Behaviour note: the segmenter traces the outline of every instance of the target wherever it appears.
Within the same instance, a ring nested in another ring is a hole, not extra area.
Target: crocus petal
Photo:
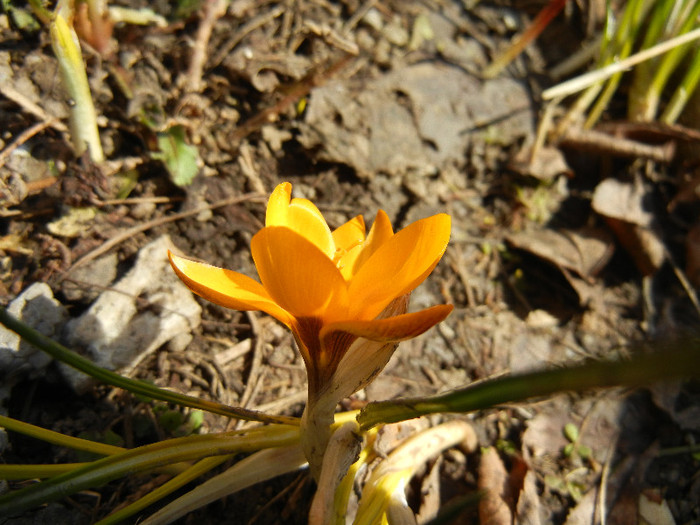
[[[306,238],[289,228],[272,226],[263,228],[251,240],[251,251],[262,283],[269,296],[283,308],[296,317],[317,317],[330,320],[336,320],[345,316],[347,309],[347,289],[345,281],[333,262],[315,245]]]
[[[368,321],[353,321],[334,323],[324,328],[321,333],[322,340],[331,345],[336,341],[344,341],[351,335],[355,338],[340,360],[330,380],[318,391],[318,402],[334,406],[341,400],[367,385],[384,368],[396,349],[398,342],[419,335],[445,319],[452,310],[452,305],[439,305],[422,311],[390,317],[385,319]]]
[[[363,249],[363,244],[358,244],[345,253],[336,261],[336,265],[347,282],[349,282],[353,276],[358,258],[362,255]]]
[[[438,305],[416,312],[403,314],[387,318],[364,321],[344,321],[328,324],[322,329],[320,335],[324,343],[338,337],[334,332],[342,332],[351,334],[355,336],[379,342],[397,342],[416,337],[445,319],[453,309],[453,305]]]
[[[392,300],[413,290],[431,273],[446,249],[450,234],[450,217],[445,214],[439,214],[434,216],[414,222],[393,236],[378,248],[353,277],[350,283],[348,292],[351,301],[350,319],[373,319]]]
[[[335,255],[335,244],[326,220],[316,206],[310,201],[306,199],[291,199],[291,183],[282,183],[275,188],[269,200],[266,215],[266,226],[283,226],[293,230],[306,238],[331,258]]]
[[[260,283],[240,273],[220,268],[183,258],[168,252],[171,265],[177,275],[193,292],[214,303],[225,307],[237,310],[262,310],[286,325],[291,326],[291,315],[272,300]]]
[[[356,256],[352,266],[352,274],[356,274],[364,263],[376,252],[378,248],[384,244],[394,235],[390,220],[388,216],[383,210],[379,210],[362,249],[362,252]]]
[[[285,225],[288,217],[288,210],[291,200],[292,185],[287,182],[283,182],[275,188],[269,198],[266,213],[266,226],[274,226]]]
[[[362,215],[358,215],[333,231],[332,234],[335,244],[337,250],[346,251],[352,248],[365,240],[365,224]]]

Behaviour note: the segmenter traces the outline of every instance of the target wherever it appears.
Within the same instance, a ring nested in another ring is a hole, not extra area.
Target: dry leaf
[[[639,525],[675,525],[675,521],[672,515],[666,500],[662,498],[658,491],[644,491],[639,498]]]
[[[507,236],[507,241],[515,247],[529,252],[551,263],[560,268],[572,271],[584,278],[590,278],[594,276],[603,268],[610,258],[613,250],[612,239],[603,229],[586,228],[577,231],[544,229],[530,232],[523,232]]]
[[[558,148],[547,146],[538,148],[533,158],[531,147],[526,147],[520,150],[508,165],[508,168],[522,175],[527,175],[542,181],[547,182],[551,181],[559,175],[571,176],[573,173],[570,167],[569,167],[563,154]]]
[[[534,470],[528,470],[525,476],[523,486],[519,496],[516,510],[517,522],[520,525],[540,525],[541,521],[540,516],[540,500],[537,485],[537,476]]]
[[[509,482],[506,470],[495,448],[489,447],[482,452],[479,468],[479,478],[478,482],[479,490],[485,493],[479,504],[479,520],[481,525],[511,525],[513,521],[513,515],[508,502]]]
[[[664,245],[653,230],[654,214],[649,204],[650,193],[644,185],[638,180],[633,183],[628,183],[612,179],[606,179],[597,186],[593,194],[592,206],[595,211],[606,218],[609,225],[620,242],[634,260],[637,267],[642,274],[646,276],[655,273],[663,264],[665,257],[665,250]]]

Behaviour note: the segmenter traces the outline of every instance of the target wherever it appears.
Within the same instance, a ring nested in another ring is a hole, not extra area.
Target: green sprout
[[[85,67],[77,34],[61,13],[57,12],[53,17],[49,25],[52,46],[58,60],[62,79],[69,97],[70,105],[70,123],[71,137],[75,154],[79,156],[88,151],[91,161],[99,163],[105,159],[101,144],[97,125],[96,114],[88,83]]]
[[[635,121],[652,121],[657,119],[666,124],[675,123],[694,92],[700,79],[700,53],[695,42],[700,38],[700,0],[663,0],[656,2],[633,0],[625,3],[619,18],[609,5],[596,68],[592,71],[543,91],[543,100],[557,100],[575,93],[582,92],[558,126],[556,135],[564,135],[566,129],[585,115],[584,128],[591,128],[597,123],[618,88],[624,73],[633,68],[633,78],[628,99],[628,119]],[[662,95],[666,92],[672,92],[670,102],[663,108]]]

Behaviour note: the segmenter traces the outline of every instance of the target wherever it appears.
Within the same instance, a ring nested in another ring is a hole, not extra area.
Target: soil
[[[47,283],[67,316],[54,336],[67,343],[75,341],[71,323],[134,267],[143,247],[167,234],[175,249],[206,262],[256,276],[248,244],[263,222],[266,195],[281,181],[292,181],[295,195],[313,199],[334,227],[361,213],[369,225],[378,209],[386,210],[396,230],[420,218],[444,211],[453,217],[450,247],[434,273],[412,296],[412,309],[450,302],[456,309],[442,325],[401,345],[382,375],[347,402],[347,409],[370,401],[443,392],[506,373],[624,355],[630,344],[697,332],[699,324],[695,301],[698,201],[693,188],[693,158],[680,156],[670,164],[582,150],[575,145],[547,145],[551,159],[522,168],[542,115],[541,91],[554,83],[548,72],[603,25],[592,6],[569,5],[533,44],[493,80],[480,77],[483,70],[530,21],[542,5],[521,2],[367,1],[352,0],[157,2],[125,0],[113,4],[132,9],[152,8],[166,24],[115,24],[108,43],[83,38],[83,49],[107,162],[96,164],[85,154],[76,158],[66,126],[70,109],[46,28],[23,26],[16,16],[28,7],[18,1],[0,19],[0,303],[5,307],[33,283]],[[640,509],[653,501],[658,523],[700,523],[700,458],[687,452],[667,456],[663,450],[696,444],[700,438],[698,383],[689,382],[626,390],[566,394],[463,416],[475,428],[481,449],[467,453],[453,448],[423,471],[407,490],[410,505],[423,516],[430,513],[429,493],[442,505],[488,488],[498,468],[516,488],[502,499],[522,523],[599,523],[602,495],[607,523],[637,523]],[[126,374],[189,394],[273,413],[300,416],[304,404],[305,371],[290,334],[263,314],[229,311],[197,298],[202,322],[115,367]],[[147,402],[104,385],[72,385],[57,364],[30,362],[2,378],[3,408],[10,417],[64,433],[133,447],[191,431],[188,412]],[[304,471],[252,488],[191,513],[181,523],[305,523],[315,486]],[[7,523],[91,523],[164,481],[154,476],[127,478],[3,521]],[[74,453],[11,432],[1,457],[4,463],[53,463],[81,461]],[[602,181],[610,179],[640,190],[644,198],[644,224],[604,211],[631,203],[593,202]],[[171,130],[179,128],[196,159],[196,176],[185,185],[163,161],[161,139],[177,140]],[[179,304],[164,306],[145,291],[132,297],[139,313],[178,310]],[[207,413],[197,432],[230,430],[236,423]],[[630,249],[631,232],[621,233],[620,223],[631,224],[652,240]],[[451,523],[486,523],[473,505]],[[495,464],[482,461],[482,448],[493,446],[498,450]],[[563,430],[572,423],[580,432],[573,449]],[[611,103],[607,121],[624,118],[619,104]],[[77,216],[76,209],[91,209],[86,219]],[[433,426],[456,416],[431,418]]]

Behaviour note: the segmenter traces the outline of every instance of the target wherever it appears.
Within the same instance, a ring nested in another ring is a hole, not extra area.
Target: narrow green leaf
[[[503,404],[517,402],[567,391],[576,391],[615,386],[645,386],[657,381],[682,378],[700,377],[700,339],[684,339],[675,342],[655,345],[655,351],[651,353],[638,353],[628,360],[594,362],[560,368],[503,377],[486,381],[449,393],[430,397],[369,403],[357,417],[362,431],[383,423],[393,423],[434,413],[453,412],[469,412],[491,408]]]
[[[163,441],[129,450],[95,461],[69,472],[30,486],[0,496],[0,516],[12,516],[39,505],[57,500],[83,490],[100,486],[112,480],[135,473],[151,470],[181,462],[242,452],[247,452],[299,443],[299,428],[286,425],[271,425],[254,429],[217,434],[197,435]]]
[[[97,366],[89,360],[61,345],[20,321],[8,313],[5,308],[0,307],[0,323],[18,334],[26,341],[58,360],[104,383],[124,389],[138,395],[142,395],[149,398],[173,403],[203,410],[232,418],[269,423],[299,425],[299,419],[285,416],[270,416],[259,412],[238,407],[232,407],[213,401],[209,401],[159,388],[147,382],[124,377],[116,373]]]

